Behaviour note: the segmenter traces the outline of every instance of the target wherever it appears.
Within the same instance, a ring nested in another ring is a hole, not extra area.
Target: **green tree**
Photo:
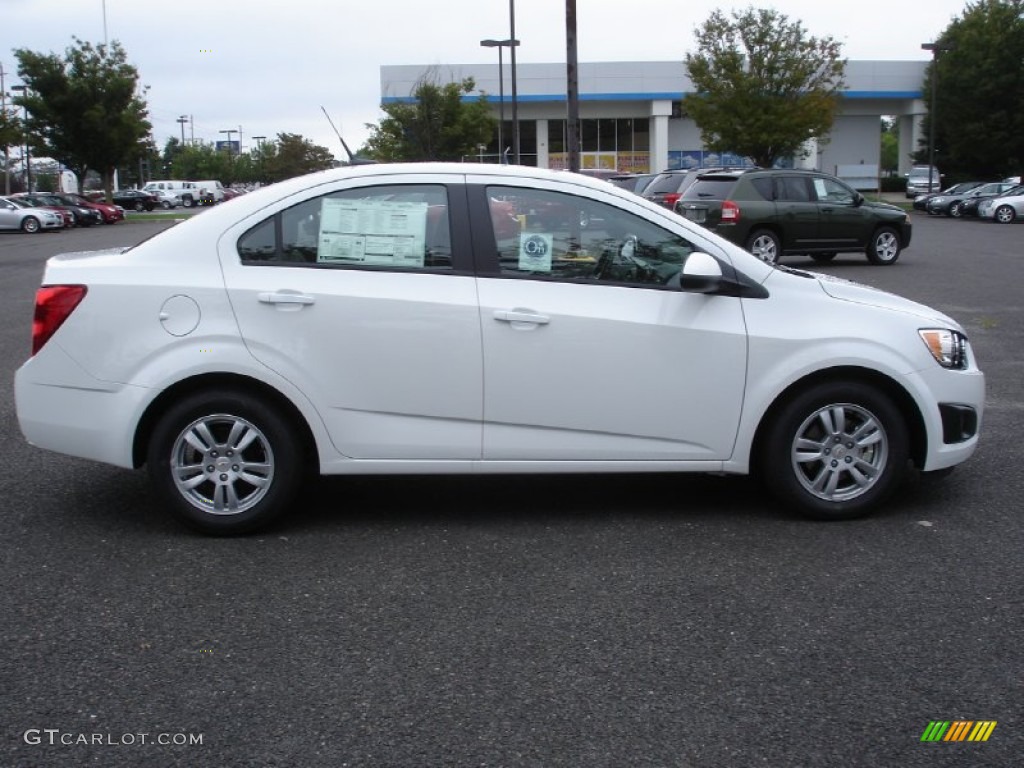
[[[458,161],[466,154],[475,153],[477,145],[489,143],[496,128],[496,119],[492,116],[483,95],[477,99],[464,101],[463,96],[471,93],[475,88],[474,80],[469,78],[440,85],[435,72],[430,72],[417,83],[412,95],[413,101],[382,104],[381,108],[385,115],[378,125],[366,124],[371,133],[364,146],[365,153],[375,159],[386,162],[446,160]]]
[[[682,106],[699,127],[705,147],[717,152],[730,151],[753,159],[758,166],[771,167],[777,159],[797,154],[809,137],[825,138],[833,123],[843,82],[845,62],[840,56],[841,45],[830,37],[821,39],[808,36],[802,25],[773,10],[751,9],[733,12],[731,20],[717,10],[696,31],[697,52],[686,56],[685,64],[696,92],[686,97]]]
[[[928,105],[920,147],[914,158],[927,163],[932,114],[936,116],[935,133],[936,163],[949,179],[985,179],[1020,174],[1024,165],[1024,7],[1024,0],[980,0],[968,4],[961,16],[953,20],[936,42],[943,49],[929,66],[924,86],[925,101]],[[931,105],[932,81],[936,77],[937,96],[934,113]]]
[[[21,144],[24,138],[21,122],[14,114],[6,109],[0,109],[0,152],[1,162],[7,162],[9,158],[9,148]],[[0,170],[4,173],[5,180],[4,192],[9,191],[10,179],[10,170],[8,165],[4,165]]]
[[[136,68],[127,62],[127,55],[119,43],[94,45],[74,38],[75,44],[67,49],[63,58],[55,54],[43,54],[24,49],[15,50],[18,72],[28,89],[14,101],[25,106],[28,112],[27,127],[36,150],[60,161],[83,179],[89,169],[101,172],[109,199],[114,170],[120,165],[138,157],[139,142],[147,137],[151,128]]]
[[[336,166],[336,160],[328,149],[314,143],[298,134],[279,133],[274,141],[264,141],[261,148],[257,151],[257,163],[261,165],[262,180],[270,183]]]

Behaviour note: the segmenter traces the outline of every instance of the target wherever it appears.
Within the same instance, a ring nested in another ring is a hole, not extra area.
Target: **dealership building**
[[[704,149],[698,127],[686,114],[686,98],[694,89],[682,62],[609,62],[578,65],[581,166],[631,172],[655,172],[667,169],[742,164],[743,159],[734,155],[713,153]],[[847,61],[841,105],[829,136],[809,139],[806,156],[786,159],[783,164],[821,170],[843,176],[877,177],[880,160],[880,117],[892,116],[900,121],[899,173],[904,174],[911,165],[910,154],[918,148],[926,107],[921,94],[928,61]],[[516,105],[520,135],[520,155],[522,164],[553,168],[566,167],[567,80],[565,63],[519,63],[516,69]],[[381,67],[382,103],[411,100],[417,84],[425,79],[444,83],[472,77],[479,92],[466,98],[486,96],[496,117],[505,114],[502,133],[504,147],[512,145],[512,70],[506,61],[499,79],[498,65],[406,65]],[[497,136],[489,146],[480,148],[479,159],[495,162],[499,154]]]

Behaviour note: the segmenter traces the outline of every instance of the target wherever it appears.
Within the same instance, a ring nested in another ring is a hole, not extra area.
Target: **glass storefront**
[[[650,171],[650,143],[649,122],[648,118],[608,118],[604,119],[580,119],[580,164],[582,168],[600,168],[627,173],[641,173]],[[549,168],[564,168],[568,165],[567,156],[566,120],[548,120],[548,133]]]

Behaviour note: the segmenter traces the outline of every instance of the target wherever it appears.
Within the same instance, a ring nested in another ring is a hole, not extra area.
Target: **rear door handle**
[[[296,305],[312,305],[316,299],[312,296],[292,291],[283,290],[275,292],[262,292],[258,294],[258,300],[262,303],[273,304]]]
[[[528,310],[518,309],[510,310],[495,310],[493,315],[495,320],[512,323],[523,323],[535,325],[544,325],[549,323],[550,319],[548,316],[539,314]]]

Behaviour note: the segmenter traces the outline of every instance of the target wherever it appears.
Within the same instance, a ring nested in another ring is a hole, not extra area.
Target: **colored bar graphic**
[[[997,725],[997,721],[930,721],[922,735],[920,741],[925,742],[936,742],[940,741],[953,742],[961,742],[965,741],[978,742],[987,741]]]

